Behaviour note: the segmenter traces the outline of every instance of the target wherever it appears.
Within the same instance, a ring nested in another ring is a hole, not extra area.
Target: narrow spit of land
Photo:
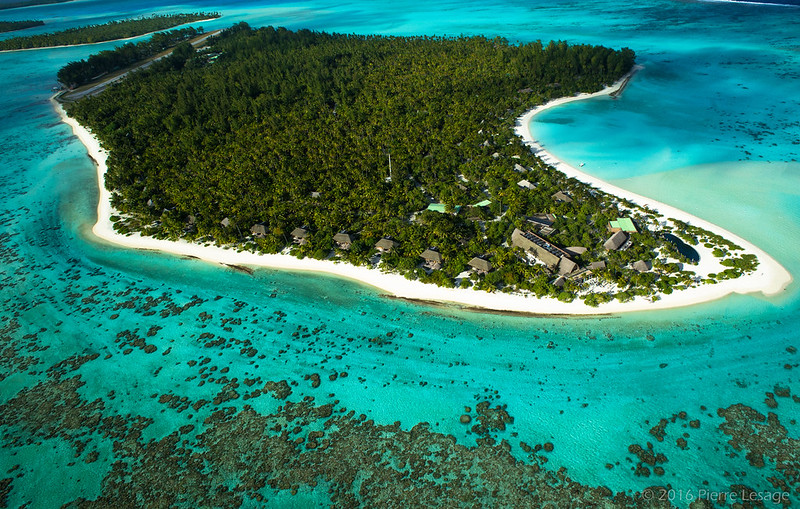
[[[11,32],[44,25],[44,22],[41,20],[22,20],[20,21],[0,21],[0,33]]]
[[[70,90],[66,90],[56,96],[56,100],[62,103],[70,103],[86,97],[91,97],[100,93],[113,84],[124,78],[131,72],[148,68],[154,63],[172,54],[175,48],[171,47],[147,59],[140,61],[135,64],[108,74],[101,78],[76,88]],[[200,47],[211,37],[222,31],[216,30],[211,32],[199,35],[187,41],[191,45],[196,48]]]
[[[11,9],[34,6],[39,5],[46,5],[53,4],[70,2],[75,0],[23,0],[19,1],[0,4],[0,10],[4,10]]]
[[[74,46],[131,39],[186,24],[213,20],[221,16],[217,13],[185,13],[181,14],[159,15],[122,20],[111,21],[101,24],[67,29],[62,31],[32,35],[12,37],[0,41],[0,51],[7,51]]]

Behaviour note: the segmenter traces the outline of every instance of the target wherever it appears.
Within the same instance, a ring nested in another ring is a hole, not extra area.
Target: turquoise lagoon
[[[745,485],[759,491],[775,491],[768,478],[776,476],[775,449],[764,448],[765,466],[754,467],[719,427],[727,420],[716,412],[738,404],[776,414],[791,439],[798,439],[800,406],[793,398],[765,393],[799,394],[800,304],[795,282],[781,296],[739,295],[685,309],[587,318],[539,318],[477,313],[452,307],[434,307],[390,299],[363,285],[326,276],[264,270],[250,274],[189,259],[117,248],[91,236],[97,196],[94,169],[82,146],[58,120],[48,100],[58,67],[115,43],[98,45],[0,54],[5,81],[0,103],[0,301],[2,305],[0,373],[0,499],[10,506],[50,507],[81,499],[120,498],[120,478],[146,500],[189,472],[166,460],[184,447],[205,455],[204,486],[232,488],[237,484],[236,459],[267,436],[243,435],[243,449],[219,451],[200,435],[214,431],[213,412],[250,405],[259,415],[275,414],[311,395],[318,406],[332,402],[375,422],[407,431],[425,421],[433,435],[452,435],[459,444],[475,448],[480,436],[509,441],[511,454],[523,463],[533,461],[519,444],[554,444],[542,468],[556,473],[562,466],[574,482],[633,493],[658,484],[693,493]],[[1,12],[4,19],[45,18],[55,30],[139,13],[218,10],[224,18],[203,25],[207,30],[239,21],[332,31],[387,34],[496,35],[519,41],[558,39],[634,48],[643,67],[619,100],[605,98],[569,104],[535,118],[533,131],[553,153],[600,177],[709,219],[759,244],[795,274],[800,273],[800,162],[800,71],[799,8],[721,3],[646,1],[635,5],[598,1],[394,2],[389,6],[372,2],[201,2],[174,4],[85,1]],[[258,487],[264,505],[305,507],[330,503],[332,478],[321,464],[316,485]],[[504,405],[514,422],[482,434],[458,421],[465,412],[476,418],[476,404]],[[663,475],[637,476],[631,445],[649,443],[667,458]],[[252,391],[283,379],[293,392],[284,400]],[[659,421],[682,412],[688,416],[668,423],[663,442],[649,432]],[[212,505],[187,491],[178,505]],[[145,469],[162,477],[160,485],[142,474]],[[289,466],[270,475],[295,475]],[[358,493],[357,482],[340,488]],[[676,442],[687,433],[685,450]],[[323,429],[312,421],[303,429]],[[260,505],[246,496],[243,505]]]

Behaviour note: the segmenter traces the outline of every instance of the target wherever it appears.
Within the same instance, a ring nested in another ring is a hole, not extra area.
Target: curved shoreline
[[[569,176],[574,177],[601,190],[658,210],[663,213],[723,235],[758,256],[760,263],[757,271],[739,278],[662,295],[655,303],[640,296],[626,303],[612,301],[593,308],[578,300],[568,303],[552,298],[538,298],[521,294],[491,293],[469,289],[445,288],[410,280],[401,275],[383,272],[379,269],[326,260],[301,259],[285,254],[260,254],[192,243],[183,240],[173,241],[144,237],[139,234],[123,235],[116,232],[110,219],[112,212],[109,193],[104,184],[107,155],[91,132],[66,114],[61,104],[52,99],[54,106],[61,120],[70,126],[96,164],[99,193],[97,220],[92,229],[95,236],[114,244],[137,249],[154,250],[200,259],[225,266],[242,265],[288,270],[321,272],[351,279],[384,291],[394,297],[418,301],[432,301],[455,304],[473,309],[541,315],[604,315],[616,313],[676,308],[715,300],[734,293],[750,293],[761,292],[769,296],[781,292],[792,280],[788,272],[767,254],[750,243],[714,225],[674,208],[629,192],[583,173],[547,153],[532,137],[529,127],[530,120],[541,111],[569,102],[614,93],[630,80],[630,73],[612,86],[594,94],[583,94],[573,97],[559,99],[533,109],[518,119],[516,133],[544,160]]]
[[[630,201],[640,206],[645,206],[667,217],[671,217],[716,233],[744,248],[745,251],[756,255],[760,261],[758,269],[754,272],[735,279],[722,281],[713,286],[726,287],[727,293],[751,293],[760,292],[768,296],[777,294],[784,290],[793,280],[791,274],[771,256],[747,240],[717,225],[672,206],[616,186],[584,172],[559,159],[545,149],[543,145],[534,138],[529,126],[533,117],[549,109],[575,101],[607,95],[612,96],[628,84],[633,75],[641,68],[637,66],[629,73],[613,85],[593,94],[581,94],[571,97],[561,98],[533,108],[517,120],[516,133],[533,152],[547,164],[567,175],[604,192]],[[692,292],[692,288],[679,293]]]

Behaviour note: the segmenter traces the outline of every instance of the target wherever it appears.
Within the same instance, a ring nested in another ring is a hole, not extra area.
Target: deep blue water
[[[510,441],[513,456],[526,459],[519,442],[555,444],[544,469],[564,468],[578,482],[629,492],[668,482],[678,490],[727,489],[735,483],[769,491],[776,463],[757,468],[728,444],[717,410],[741,403],[762,412],[774,411],[790,437],[798,438],[799,405],[789,397],[776,397],[777,409],[765,404],[766,394],[782,387],[797,395],[800,317],[796,283],[779,297],[736,296],[686,309],[595,318],[539,318],[495,315],[420,305],[386,298],[362,285],[329,277],[264,270],[249,275],[193,260],[121,249],[92,238],[96,195],[93,165],[67,126],[60,124],[48,100],[58,67],[115,43],[89,46],[0,54],[6,80],[0,104],[0,299],[2,303],[0,379],[0,472],[6,472],[8,506],[49,507],[106,492],[117,460],[139,465],[121,452],[122,439],[63,420],[70,415],[86,419],[91,401],[102,401],[104,418],[151,419],[138,441],[163,440],[191,423],[189,437],[214,428],[205,421],[217,408],[250,406],[265,415],[286,402],[269,397],[238,398],[185,411],[161,401],[162,394],[212,401],[224,387],[201,378],[200,365],[240,381],[252,379],[293,382],[290,402],[314,395],[316,403],[335,402],[382,425],[399,421],[403,430],[428,421],[433,432],[453,435],[460,444],[475,446],[477,436],[458,417],[482,400],[505,405],[515,422],[492,436]],[[368,2],[198,2],[176,5],[88,0],[2,12],[3,19],[46,19],[51,30],[156,12],[219,10],[225,17],[203,25],[209,29],[242,21],[344,32],[391,34],[497,34],[515,41],[560,39],[634,48],[643,67],[620,99],[574,103],[538,116],[533,129],[554,153],[624,187],[669,202],[718,223],[762,246],[795,274],[800,270],[800,211],[798,149],[800,130],[799,10],[727,3],[649,1],[623,5],[606,1],[395,2],[390,5]],[[629,445],[649,442],[668,457],[663,476],[637,477]],[[306,488],[295,496],[267,487],[260,491],[272,506],[306,506],[327,501],[327,490]],[[84,383],[72,398],[49,407],[41,389],[78,374]],[[657,422],[683,411],[701,423],[696,430],[672,422],[662,443],[648,432]],[[52,368],[69,357],[99,355],[74,369]],[[321,386],[314,389],[304,375],[320,373]],[[685,451],[675,441],[686,431],[690,436]]]
[[[691,261],[698,262],[700,258],[696,250],[690,246],[674,235],[666,233],[662,236],[675,246],[679,253],[686,257]]]

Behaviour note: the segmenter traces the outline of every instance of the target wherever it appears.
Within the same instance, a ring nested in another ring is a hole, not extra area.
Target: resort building
[[[540,236],[532,232],[515,229],[511,238],[513,245],[531,253],[535,257],[544,263],[547,267],[552,269],[559,264],[562,258],[566,258],[569,260],[570,254],[559,248]]]
[[[573,272],[577,269],[578,265],[573,261],[566,257],[562,257],[559,262],[558,267],[558,271],[560,275],[565,275],[569,274]]]
[[[264,238],[267,233],[266,228],[266,224],[262,223],[257,223],[252,226],[250,230],[254,237],[259,238]]]
[[[617,232],[621,231],[629,233],[637,233],[638,231],[632,219],[625,217],[627,218],[617,218],[617,220],[609,222],[608,229],[611,232]]]
[[[569,280],[578,281],[584,280],[587,277],[593,275],[594,271],[606,269],[606,265],[605,261],[597,261],[591,263],[586,267],[571,273],[567,276]]]
[[[575,256],[579,256],[587,252],[587,248],[580,246],[574,246],[570,247],[567,247],[566,250],[568,252],[572,255]]]
[[[432,270],[438,270],[441,266],[443,260],[441,254],[437,251],[429,248],[424,251],[420,256],[425,260],[424,265],[428,268]]]
[[[225,217],[220,223],[221,226],[225,228],[229,227],[231,223],[231,220],[227,217]]]
[[[559,191],[554,194],[550,197],[555,201],[561,203],[570,203],[573,201],[571,197],[566,193],[562,191]]]
[[[648,261],[640,260],[633,263],[632,268],[640,273],[650,271],[652,268],[652,263]]]
[[[556,219],[555,215],[548,213],[537,213],[527,217],[526,218],[527,221],[541,226],[552,226]]]
[[[303,245],[307,242],[307,238],[309,234],[307,228],[299,227],[294,229],[291,233],[294,243],[299,245]]]
[[[343,232],[339,232],[333,237],[333,241],[336,243],[337,247],[344,250],[348,250],[351,246],[354,240],[353,236],[347,233]]]
[[[529,181],[524,179],[517,182],[517,186],[521,187],[522,188],[531,190],[535,189],[536,186]]]
[[[556,231],[552,226],[554,223],[556,218],[553,214],[539,213],[528,217],[526,217],[526,221],[534,225],[542,235],[550,235]]]
[[[591,275],[592,271],[587,267],[574,272],[568,275],[566,278],[572,281],[576,281],[576,282],[584,280],[584,278]],[[561,276],[562,278],[566,276]]]
[[[387,238],[382,238],[375,244],[375,248],[381,253],[387,253],[391,251],[395,248],[399,246],[399,243],[391,239]]]
[[[616,231],[602,246],[608,251],[613,251],[617,250],[621,247],[627,242],[628,238],[627,234],[621,231]]]
[[[483,258],[479,257],[473,257],[468,263],[469,266],[473,268],[476,272],[485,274],[492,270],[492,264],[487,260]]]

